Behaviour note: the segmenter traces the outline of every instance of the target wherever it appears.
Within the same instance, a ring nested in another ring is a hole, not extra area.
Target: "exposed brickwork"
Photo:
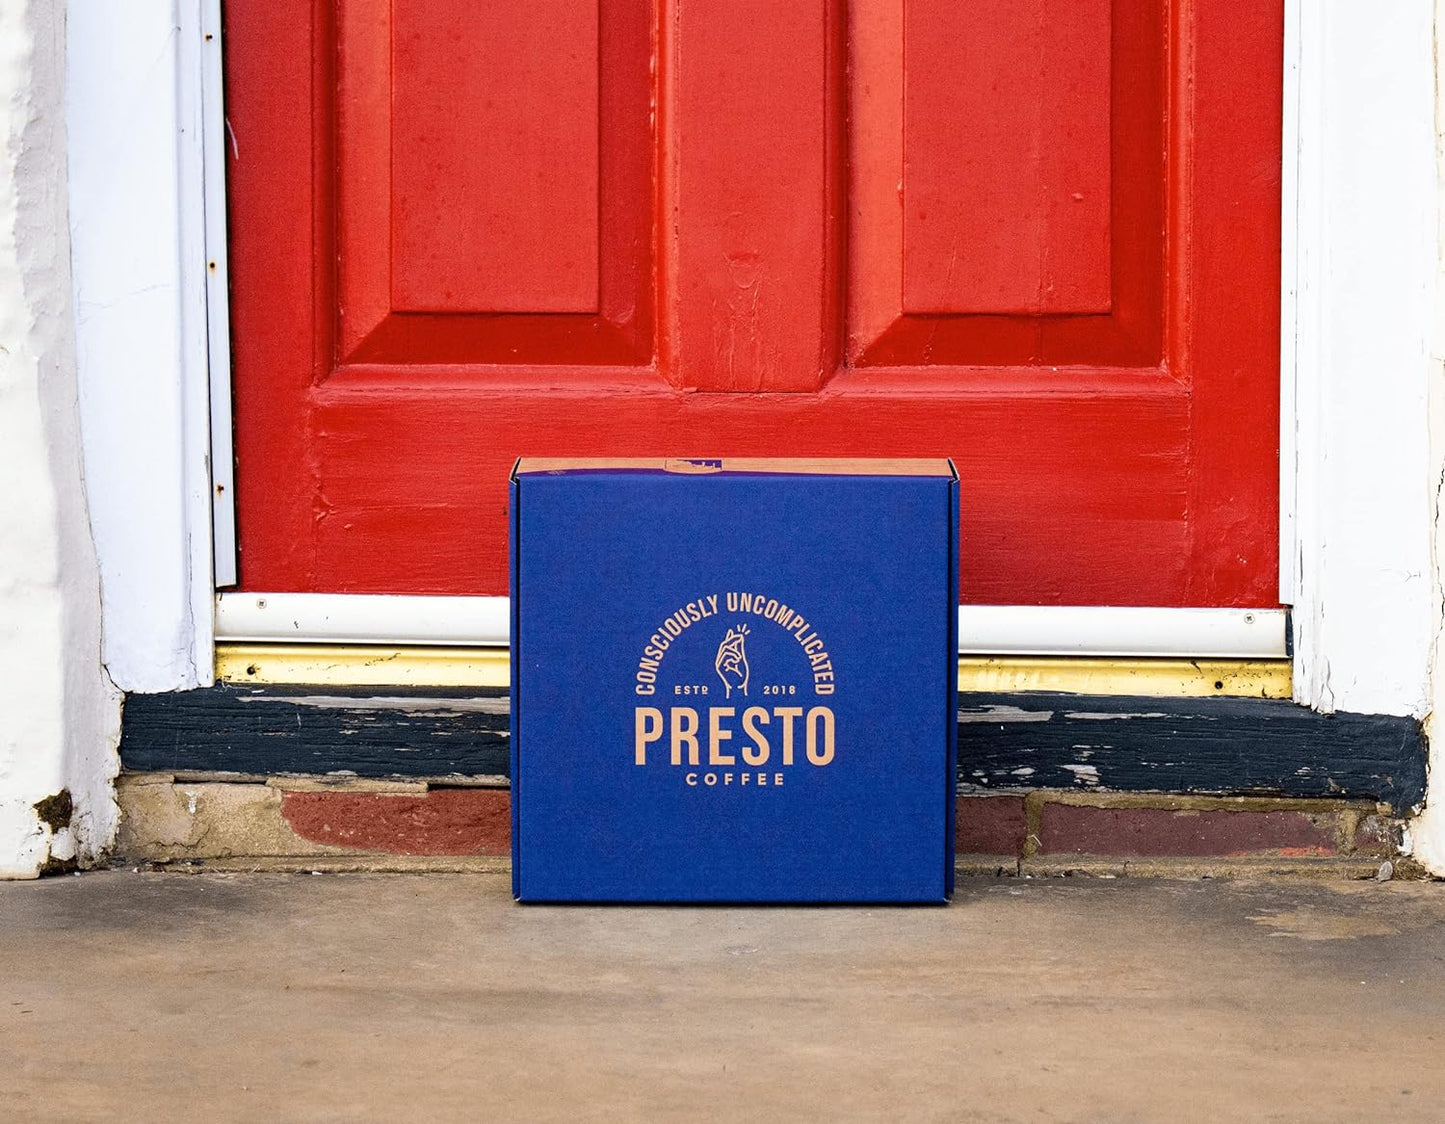
[[[1385,816],[1377,815],[1369,815],[1361,818],[1356,828],[1353,838],[1353,848],[1356,853],[1384,857],[1392,857],[1398,853],[1401,843],[1401,831],[1399,823]]]
[[[219,775],[128,774],[123,775],[117,790],[123,813],[116,854],[141,861],[245,863],[267,859],[339,869],[455,869],[454,864],[505,863],[510,855],[510,795],[504,788],[430,788],[418,782],[310,777],[224,779]],[[955,840],[961,868],[1014,869],[1016,860],[1041,873],[1069,869],[1144,869],[1230,872],[1271,864],[1268,869],[1334,868],[1341,877],[1366,877],[1387,857],[1400,869],[1401,822],[1362,802],[1035,790],[1026,794],[969,795],[958,798]]]
[[[312,842],[334,846],[407,855],[504,855],[510,852],[510,793],[493,789],[438,789],[419,795],[337,792],[285,792],[281,812],[295,834]]]
[[[984,796],[958,798],[955,836],[957,853],[997,856],[1018,856],[1022,854],[1026,824],[1023,796]]]
[[[1113,808],[1047,803],[1042,808],[1038,854],[1045,855],[1083,854],[1152,857],[1239,856],[1253,854],[1270,854],[1299,857],[1327,856],[1338,853],[1340,824],[1337,813],[1310,814],[1296,811],[1182,811],[1137,807]]]

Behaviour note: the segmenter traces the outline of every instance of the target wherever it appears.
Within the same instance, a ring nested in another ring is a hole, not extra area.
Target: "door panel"
[[[833,371],[841,309],[837,297],[837,228],[841,199],[841,170],[835,157],[841,129],[840,53],[832,35],[837,9],[823,3],[735,0],[731,3],[687,5],[671,0],[661,27],[663,169],[660,206],[666,286],[661,371],[679,388],[721,392],[816,391]]]
[[[859,365],[989,365],[1158,367],[1162,362],[1167,250],[1188,253],[1181,241],[1171,245],[1166,219],[1166,37],[1163,0],[1085,0],[1067,5],[1037,0],[1001,0],[964,4],[930,0],[855,0],[852,77],[850,359]]]
[[[506,475],[516,455],[952,455],[960,465],[963,599],[995,603],[1269,605],[1276,599],[1281,0],[1239,7],[1224,0],[946,3],[942,0],[744,0],[727,6],[611,0],[482,5],[436,0],[321,0],[310,5],[228,0],[226,21],[241,581],[253,590],[485,594],[506,593]]]
[[[598,311],[599,72],[597,0],[529,0],[526,5],[483,4],[464,9],[427,0],[391,0],[390,73],[377,76],[390,95],[389,119],[381,105],[390,138],[391,302],[397,311],[459,313],[594,313]],[[353,33],[364,44],[382,38],[365,25]],[[538,95],[545,97],[548,113],[538,119]],[[349,69],[342,41],[342,75]]]
[[[903,7],[902,51],[884,41],[879,62],[898,60],[903,97],[903,310],[907,313],[986,314],[1107,314],[1112,307],[1110,254],[1111,0],[986,0],[961,5],[951,0],[912,0]]]
[[[335,223],[335,362],[386,363],[401,371],[436,363],[637,363],[652,356],[651,238],[653,221],[649,67],[652,25],[647,10],[628,4],[575,0],[473,5],[417,0],[346,0],[316,14],[318,63],[335,68],[317,75],[322,104],[310,107],[318,155],[334,149],[336,165],[316,168],[324,198],[316,201],[318,219]],[[318,290],[327,288],[327,262],[319,260]],[[283,13],[261,14],[267,27],[283,22]]]

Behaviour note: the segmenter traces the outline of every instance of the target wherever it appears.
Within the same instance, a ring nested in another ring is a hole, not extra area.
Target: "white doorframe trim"
[[[1435,157],[1433,22],[1430,0],[1382,5],[1363,0],[1286,0],[1286,76],[1282,286],[1282,545],[1291,548],[1281,567],[1282,587],[1288,574],[1293,614],[1295,700],[1318,709],[1422,716],[1426,709],[1432,608],[1430,586],[1430,478],[1426,404],[1434,310],[1437,191]]]
[[[230,136],[224,105],[221,0],[200,0],[199,35],[187,36],[199,53],[200,85],[198,111],[201,127],[202,188],[207,321],[209,421],[214,585],[221,588],[237,585],[238,548],[236,526],[229,306],[228,226],[226,202],[226,148],[235,141]]]
[[[210,401],[205,236],[201,3],[196,0],[68,0],[66,10],[68,201],[82,443],[88,504],[101,575],[105,665],[116,685],[130,691],[175,690],[211,684],[214,667]]]
[[[1296,520],[1298,456],[1296,438],[1297,400],[1297,374],[1299,366],[1298,289],[1301,275],[1300,252],[1311,244],[1301,240],[1299,140],[1301,129],[1301,14],[1299,0],[1285,0],[1283,81],[1282,86],[1280,410],[1279,445],[1279,556],[1278,597],[1283,606],[1297,603],[1299,549]]]
[[[1421,714],[1426,691],[1421,629],[1429,630],[1425,567],[1428,455],[1412,429],[1426,374],[1414,351],[1428,333],[1427,297],[1433,282],[1433,207],[1433,101],[1418,96],[1432,87],[1429,5],[1422,0],[1385,6],[1350,0],[1325,5],[1286,0],[1286,137],[1282,369],[1295,377],[1282,386],[1282,590],[1294,599],[1296,679],[1300,701],[1326,708]],[[221,357],[195,363],[162,303],[204,307],[208,271],[180,252],[156,291],[120,295],[151,316],[132,317],[139,345],[119,350],[81,336],[81,377],[148,403],[147,424],[138,428],[132,411],[91,409],[84,418],[88,473],[106,590],[107,661],[118,682],[133,689],[172,690],[208,681],[212,660],[212,574],[195,562],[212,526],[212,488],[196,489],[172,452],[183,449],[185,465],[198,445],[191,404],[206,394]],[[136,248],[136,232],[168,227],[158,201],[168,201],[170,229],[214,221],[218,165],[195,129],[171,137],[170,152],[132,143],[116,145],[87,192],[72,185],[71,232],[88,246],[74,260],[78,309]],[[136,122],[173,122],[193,94],[210,122],[219,119],[219,83],[172,48],[172,82],[144,82],[157,53],[144,37],[163,23],[187,36],[201,31],[217,0],[174,0],[171,16],[158,17],[152,0],[68,0],[72,30],[115,37],[109,61],[94,71],[72,72],[72,134],[104,135],[123,101],[132,137]],[[102,187],[127,207],[128,221],[106,221]],[[179,553],[192,560],[181,571],[167,561]],[[1391,644],[1361,643],[1390,629]],[[153,512],[154,496],[177,497]]]

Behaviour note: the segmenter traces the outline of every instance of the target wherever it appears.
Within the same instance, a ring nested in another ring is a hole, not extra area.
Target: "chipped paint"
[[[1100,782],[1099,772],[1095,766],[1086,764],[1067,764],[1063,767],[1072,773],[1076,782],[1082,785],[1091,786],[1097,786]]]
[[[1076,788],[1069,763],[1095,765],[1103,786],[1117,790],[1269,793],[1298,796],[1369,796],[1403,809],[1414,803],[1423,789],[1424,752],[1415,722],[1347,714],[1324,717],[1282,701],[1222,699],[1167,700],[1030,694],[966,699],[960,720],[960,780],[980,786],[1016,787],[1013,768],[1034,768],[1033,783],[1046,788]],[[128,704],[123,752],[130,768],[177,772],[224,769],[243,774],[265,772],[283,760],[312,773],[348,769],[369,776],[473,776],[505,773],[508,759],[507,699],[499,689],[355,691],[351,694],[282,687],[240,690],[220,686],[201,692],[133,696]],[[1068,718],[1071,710],[1086,713],[1167,713],[1170,718],[1115,722]],[[387,725],[396,725],[406,738],[387,736]]]
[[[353,697],[349,696],[292,696],[268,695],[238,695],[238,702],[245,703],[260,701],[283,702],[291,705],[331,710],[362,711],[399,711],[410,716],[457,717],[470,713],[500,715],[506,715],[510,713],[509,699],[492,697],[462,698],[438,698],[398,696]]]
[[[1159,712],[1109,712],[1067,711],[1064,716],[1070,719],[1100,721],[1107,721],[1127,719],[1161,719],[1178,716]]]
[[[989,704],[976,708],[958,710],[957,718],[960,723],[992,723],[1047,722],[1053,719],[1055,712],[1051,710],[1037,711],[1028,710],[1012,705]]]

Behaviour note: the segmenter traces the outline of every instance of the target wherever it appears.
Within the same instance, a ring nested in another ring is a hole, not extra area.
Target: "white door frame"
[[[206,170],[201,133],[206,90],[201,61],[205,46],[219,52],[219,39],[205,40],[201,14],[215,18],[220,0],[68,0],[65,6],[68,200],[81,427],[87,499],[101,572],[104,660],[116,685],[130,691],[176,690],[211,683],[214,663],[210,409],[226,400],[210,395],[212,322],[208,317]]]
[[[1295,603],[1294,652],[1298,701],[1323,708],[1423,714],[1430,633],[1428,448],[1423,421],[1435,267],[1432,21],[1429,0],[1382,6],[1361,0],[1287,0],[1282,312],[1281,599]],[[106,59],[71,67],[68,102],[72,138],[103,136],[119,119],[157,123],[150,145],[119,145],[104,164],[76,159],[72,166],[71,214],[86,456],[104,591],[107,665],[119,685],[134,690],[180,689],[210,682],[216,636],[211,539],[216,511],[225,516],[207,473],[212,441],[202,402],[216,410],[216,465],[229,465],[226,324],[218,298],[225,290],[219,174],[225,136],[218,99],[218,0],[174,0],[168,13],[152,0],[68,0],[72,45],[103,35],[114,44]],[[971,649],[1144,654],[1282,654],[1282,620],[1266,612],[1245,628],[1242,611],[1225,610],[1241,635],[1227,639],[1200,611],[1164,618],[1158,610],[1096,610],[980,607],[971,626],[964,609],[964,641]],[[124,293],[128,348],[112,347],[118,313],[92,298],[134,254],[150,223],[104,221],[114,214],[147,215],[175,232],[169,259],[152,263],[144,292]],[[115,404],[116,388],[151,405],[145,427]],[[1204,628],[1170,643],[1157,640],[1188,619]],[[476,608],[487,621],[505,621],[504,598]],[[335,620],[337,599],[311,602],[315,617]],[[170,60],[174,82],[155,82],[157,53]],[[362,631],[360,615],[344,628],[355,639],[397,639]],[[230,630],[232,596],[221,596],[222,635]],[[494,627],[472,641],[502,642],[506,634]],[[180,124],[166,146],[165,122]]]
[[[1381,5],[1366,0],[1287,0],[1282,315],[1282,599],[1293,605],[1295,699],[1318,709],[1423,716],[1429,705],[1429,658],[1436,614],[1430,584],[1433,493],[1426,408],[1430,348],[1436,321],[1437,185],[1432,1],[1416,0]]]

